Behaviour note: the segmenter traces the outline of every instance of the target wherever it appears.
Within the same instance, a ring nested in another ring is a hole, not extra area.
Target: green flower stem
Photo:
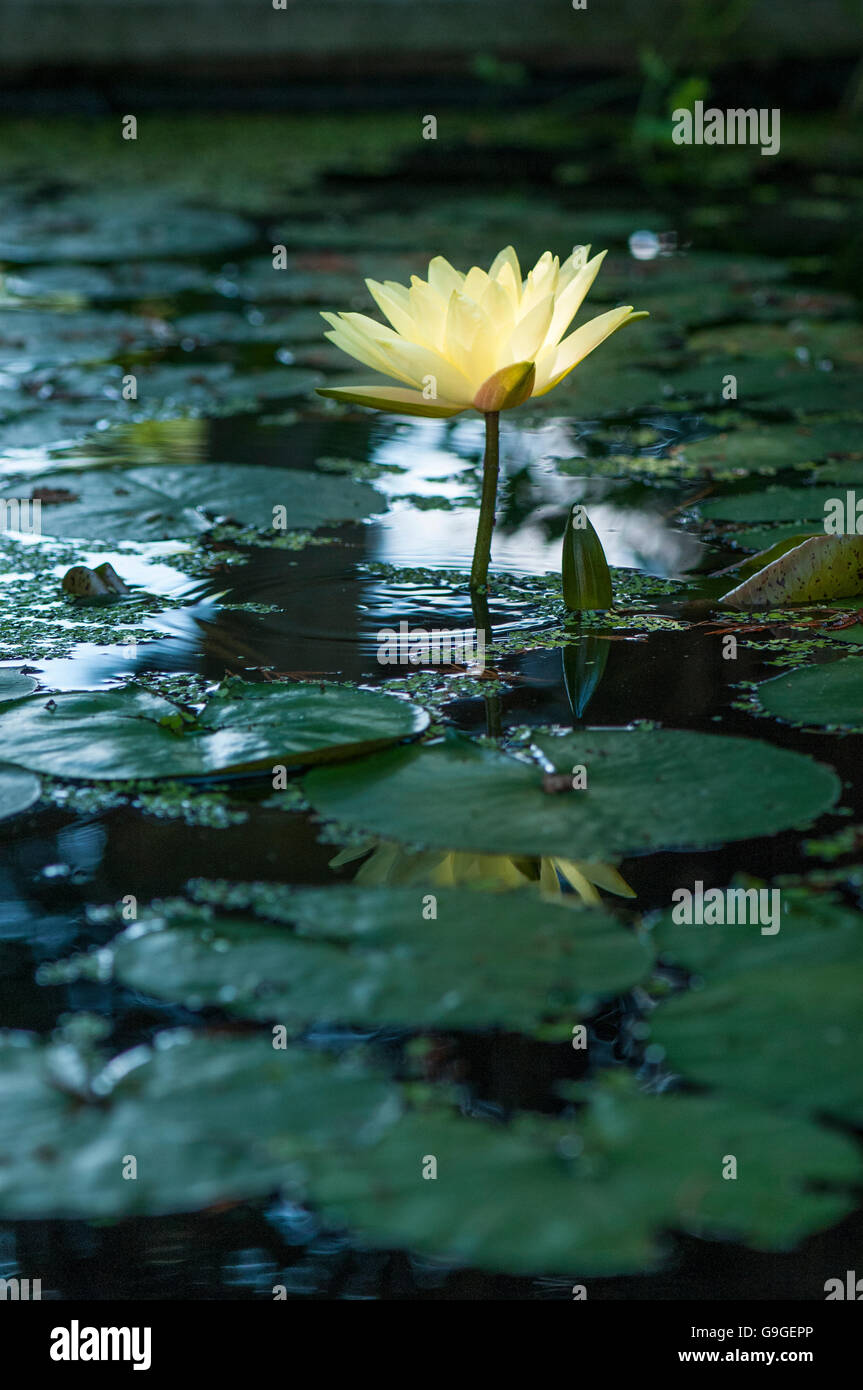
[[[486,435],[481,502],[470,580],[471,590],[486,592],[492,535],[494,526],[499,468],[499,412],[488,412],[484,414]]]

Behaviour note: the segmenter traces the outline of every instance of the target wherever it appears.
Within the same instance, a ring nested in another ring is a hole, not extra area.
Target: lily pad
[[[800,603],[824,602],[855,597],[863,593],[863,537],[854,535],[822,535],[809,536],[787,549],[780,555],[765,554],[763,566],[723,595],[720,601],[725,605],[740,608],[777,608]]]
[[[689,347],[694,351],[723,356],[744,356],[754,354],[761,356],[798,356],[804,353],[811,359],[842,359],[852,362],[863,362],[863,341],[858,323],[843,321],[821,321],[810,319],[781,324],[759,324],[745,323],[710,327],[696,331],[690,339]]]
[[[818,369],[814,368],[796,370],[783,363],[772,364],[762,359],[751,359],[745,370],[748,394],[765,400],[773,407],[780,407],[796,413],[814,411],[852,411],[860,408],[860,371],[855,368]]]
[[[816,528],[812,523],[798,522],[774,527],[746,528],[723,533],[723,542],[732,542],[738,546],[756,551],[764,551],[795,538],[798,544],[809,535],[823,535],[823,525]]]
[[[123,353],[164,346],[175,341],[174,329],[161,319],[138,317],[119,311],[107,312],[86,311],[66,312],[15,308],[0,310],[0,365],[22,362],[33,366],[58,365],[75,362],[100,362]]]
[[[5,668],[0,670],[0,703],[10,700],[18,699],[31,694],[36,689],[37,683],[33,677],[19,670]]]
[[[663,1001],[651,1017],[651,1039],[666,1049],[668,1064],[693,1082],[722,1088],[744,1098],[829,1114],[846,1123],[863,1124],[863,1075],[857,1061],[863,1051],[863,1016],[859,1007],[863,980],[863,928],[859,912],[819,893],[783,889],[778,933],[763,934],[759,925],[675,925],[667,915],[656,929],[656,944],[663,957],[704,977],[702,987]]]
[[[711,498],[699,505],[703,518],[748,522],[789,522],[809,520],[823,520],[825,516],[825,502],[836,493],[814,488],[771,487],[766,489]]]
[[[580,765],[587,768],[587,789],[545,792],[542,769],[537,765],[459,740],[420,749],[398,749],[351,766],[312,773],[304,780],[307,796],[321,816],[384,838],[431,847],[468,849],[487,853],[555,855],[586,861],[658,849],[704,846],[774,833],[815,819],[837,801],[841,785],[833,771],[806,756],[754,740],[668,730],[602,730],[561,737],[538,734],[534,741],[560,774]]]
[[[407,1115],[375,1144],[359,1148],[347,1162],[331,1152],[323,1155],[310,1176],[310,1195],[329,1222],[347,1226],[367,1245],[408,1249],[451,1263],[522,1274],[614,1275],[656,1267],[663,1260],[665,1232],[672,1230],[709,1239],[736,1239],[760,1249],[787,1249],[804,1236],[834,1223],[855,1205],[850,1188],[861,1176],[860,1158],[851,1140],[797,1117],[712,1097],[638,1095],[630,1086],[594,1088],[584,1114],[570,1120],[517,1119],[505,1128],[436,1112]],[[737,1181],[721,1176],[729,1154],[738,1159]],[[436,1161],[436,1181],[423,1181],[423,1166],[432,1156]]]
[[[283,530],[306,529],[358,519],[386,509],[386,500],[367,482],[298,470],[250,465],[199,464],[60,472],[28,478],[27,488],[49,494],[66,491],[70,500],[42,503],[41,534],[66,539],[151,541],[193,536],[210,529],[216,520],[227,520],[279,534]],[[20,489],[7,484],[3,495],[21,498]],[[284,506],[286,514],[274,510]]]
[[[260,400],[286,400],[309,394],[323,379],[319,373],[286,366],[249,372],[236,370],[228,363],[142,363],[134,365],[137,397],[132,401],[123,398],[125,368],[114,364],[98,369],[71,366],[55,371],[32,371],[20,379],[23,396],[16,404],[27,407],[36,396],[39,407],[62,405],[88,405],[93,423],[101,418],[123,422],[163,417],[172,418],[188,414],[225,415],[253,409]]]
[[[28,810],[41,796],[41,784],[39,778],[28,771],[3,763],[0,766],[0,821]]]
[[[311,342],[317,344],[321,342],[323,321],[318,311],[299,309],[280,311],[254,309],[246,312],[202,312],[185,316],[175,321],[174,328],[181,339],[192,339],[201,344],[226,342],[239,343],[275,342],[287,344]]]
[[[155,1047],[140,1046],[105,1063],[91,1064],[69,1045],[40,1045],[28,1034],[12,1033],[0,1039],[0,1080],[5,1098],[0,1114],[0,1214],[4,1218],[108,1218],[193,1211],[225,1200],[249,1198],[276,1191],[292,1165],[330,1144],[343,1154],[364,1126],[371,1131],[397,1114],[397,1099],[387,1082],[296,1050],[276,1050],[268,1037],[219,1039],[177,1031],[157,1036]],[[131,1156],[138,1163],[135,1181],[123,1177]]]
[[[139,779],[210,776],[219,772],[260,771],[279,765],[297,767],[341,757],[351,757],[420,734],[429,722],[425,712],[395,696],[330,684],[254,684],[229,680],[213,695],[197,717],[134,684],[107,692],[59,694],[55,697],[34,696],[0,707],[0,756],[31,770],[71,779]]]
[[[768,713],[788,721],[805,725],[827,726],[863,730],[863,659],[853,656],[826,663],[803,667],[762,683],[757,688],[759,702]]]
[[[804,463],[825,459],[834,454],[846,454],[863,449],[863,425],[858,421],[831,423],[814,422],[810,425],[775,424],[754,429],[744,428],[679,446],[677,452],[690,463],[711,471],[738,469],[742,474],[773,471]]]
[[[818,468],[815,475],[818,483],[827,482],[850,488],[861,487],[863,483],[863,457],[844,459],[831,459],[827,461]],[[863,426],[857,424],[856,429],[863,435]],[[858,452],[862,447],[858,433]]]
[[[426,919],[424,889],[332,887],[291,891],[266,885],[214,885],[215,897],[244,916],[215,916],[211,910],[178,907],[166,915],[159,905],[108,946],[114,977],[137,991],[194,1007],[220,1006],[241,1017],[276,1021],[294,1029],[318,1020],[370,1026],[395,1025],[410,1028],[500,1028],[528,1033],[549,1020],[558,1020],[558,1036],[568,1036],[573,1022],[645,977],[653,958],[637,935],[601,909],[574,906],[522,891],[492,893],[445,888],[434,891],[436,918]],[[294,924],[295,934],[261,916]]]
[[[185,206],[148,193],[133,193],[126,189],[121,197],[109,192],[72,194],[6,210],[0,242],[0,260],[24,263],[44,261],[74,261],[111,262],[163,256],[195,258],[247,244],[255,240],[255,226],[233,213]]]
[[[75,303],[95,300],[170,297],[187,292],[212,292],[212,275],[195,265],[173,261],[131,262],[99,267],[78,264],[36,265],[4,277],[4,288],[7,294],[23,298]]]

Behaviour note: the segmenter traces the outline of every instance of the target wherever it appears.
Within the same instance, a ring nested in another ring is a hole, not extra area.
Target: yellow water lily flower
[[[320,395],[398,413],[445,417],[473,408],[485,414],[513,408],[530,397],[547,394],[608,336],[631,320],[646,316],[625,305],[605,312],[564,337],[601,267],[605,251],[588,260],[590,247],[577,247],[564,263],[546,251],[524,280],[514,248],[508,247],[497,255],[487,272],[478,266],[462,275],[442,255],[430,261],[427,281],[413,276],[410,289],[395,282],[365,281],[390,328],[361,313],[322,314],[332,328],[325,336],[353,358],[405,384],[395,387],[376,385],[320,389]]]
[[[496,256],[487,272],[478,266],[462,275],[442,256],[430,261],[426,282],[413,276],[410,288],[391,282],[365,281],[390,327],[360,313],[322,314],[332,328],[325,336],[350,356],[403,384],[392,387],[375,383],[351,387],[318,388],[319,394],[344,402],[404,414],[447,418],[472,408],[484,414],[486,433],[482,492],[470,583],[473,596],[485,600],[499,473],[499,413],[552,390],[596,347],[626,322],[647,316],[629,306],[617,307],[588,321],[564,337],[595,278],[606,252],[589,259],[590,247],[577,247],[564,263],[546,251],[524,280],[515,250],[508,246]]]

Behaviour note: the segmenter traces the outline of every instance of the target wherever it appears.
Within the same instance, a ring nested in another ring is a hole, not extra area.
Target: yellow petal
[[[633,898],[637,896],[633,889],[628,885],[616,868],[612,865],[593,862],[582,862],[558,858],[554,861],[563,874],[568,877],[572,869],[582,874],[594,885],[618,896]]]
[[[429,378],[433,378],[433,388],[437,396],[465,407],[471,403],[475,388],[466,375],[441,354],[420,344],[399,338],[381,345],[381,350],[390,364],[389,374],[398,375],[416,387],[426,387]]]
[[[555,387],[570,371],[602,342],[625,323],[635,319],[647,317],[645,312],[634,313],[631,305],[609,311],[584,324],[560,344],[550,371],[550,379],[532,394],[542,396]]]
[[[461,291],[464,283],[464,276],[455,270],[453,266],[443,256],[437,256],[429,263],[428,272],[428,282],[447,302],[453,291]]]
[[[553,894],[560,895],[562,891],[559,879],[555,869],[553,859],[543,856],[540,863],[540,891],[546,895]]]
[[[507,262],[503,266],[496,278],[498,283],[507,295],[510,301],[514,314],[518,314],[521,301],[523,288],[521,279],[517,275],[511,264]]]
[[[426,400],[421,391],[404,388],[382,386],[373,384],[365,386],[332,388],[316,388],[318,394],[350,404],[365,406],[394,413],[439,418],[450,417],[466,409],[466,405],[440,400]]]
[[[593,283],[607,253],[603,251],[577,272],[562,293],[558,293],[550,327],[544,347],[557,344],[571,323]]]
[[[520,317],[523,317],[534,309],[537,304],[549,294],[554,295],[557,285],[559,269],[557,258],[549,252],[545,252],[540,258],[533,270],[529,273],[522,295]]]
[[[333,324],[332,330],[324,335],[344,352],[366,365],[387,375],[393,376],[412,385],[411,379],[394,370],[391,363],[382,352],[379,344],[374,342],[367,334],[358,330],[345,321],[344,317],[323,313],[325,320]]]
[[[508,266],[511,273],[506,278],[512,278],[521,286],[522,276],[518,256],[511,245],[503,249],[494,259],[489,270],[489,278],[502,281],[504,268]]]
[[[435,289],[418,277],[414,276],[409,294],[411,313],[426,342],[437,350],[441,350],[444,340],[448,303]]]
[[[489,282],[489,278],[486,272],[477,266],[471,268],[464,280],[462,291],[464,295],[479,303]]]
[[[369,278],[365,282],[371,295],[395,331],[413,339],[416,334],[416,326],[410,310],[410,299],[408,291],[399,286],[389,287]],[[400,290],[402,294],[397,294],[395,290]]]
[[[480,303],[480,307],[487,316],[498,339],[502,341],[509,341],[515,325],[513,301],[504,288],[497,280],[490,280]]]
[[[547,337],[552,320],[555,305],[554,296],[550,294],[537,303],[533,309],[523,318],[514,331],[508,347],[508,354],[516,361],[535,360],[537,353]]]
[[[484,413],[495,412],[516,407],[529,398],[533,387],[535,368],[533,363],[525,361],[501,369],[488,378],[476,394],[473,403],[475,408]]]
[[[445,330],[443,352],[473,384],[471,393],[495,370],[497,337],[490,319],[475,301],[457,291],[450,296]]]
[[[576,247],[561,267],[558,284],[558,291],[562,292],[576,275],[588,262],[591,248],[589,244]]]
[[[567,881],[584,901],[591,903],[597,903],[601,902],[600,894],[585,875],[581,871],[575,861],[568,861],[554,860],[557,866]]]

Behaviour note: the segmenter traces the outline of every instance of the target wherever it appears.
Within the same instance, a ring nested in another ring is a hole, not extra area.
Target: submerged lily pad
[[[588,731],[564,737],[537,735],[534,741],[560,774],[582,764],[587,770],[587,789],[547,792],[541,767],[504,754],[458,741],[417,749],[395,750],[353,766],[311,773],[304,781],[309,801],[322,816],[382,837],[431,847],[468,849],[486,853],[556,855],[578,859],[594,859],[661,848],[684,848],[766,835],[813,820],[837,801],[841,784],[833,771],[803,755],[753,740],[663,729]]]
[[[192,464],[65,472],[38,475],[26,480],[32,495],[53,496],[56,500],[44,501],[41,511],[41,534],[65,539],[153,541],[193,536],[211,528],[216,520],[227,520],[279,534],[282,530],[313,529],[322,525],[359,519],[386,508],[386,500],[367,482],[298,470],[250,465]],[[20,497],[20,489],[7,484],[4,495]],[[285,507],[285,515],[273,509]]]
[[[197,718],[135,684],[107,692],[61,694],[51,699],[38,695],[0,707],[0,756],[32,770],[70,779],[139,779],[210,776],[220,772],[265,770],[275,765],[302,766],[341,757],[352,757],[419,734],[426,727],[429,717],[418,707],[391,695],[335,685],[228,682],[213,695]]]
[[[387,1082],[299,1051],[275,1049],[268,1037],[217,1039],[178,1031],[158,1036],[155,1047],[140,1046],[92,1069],[70,1045],[40,1045],[30,1035],[10,1033],[0,1040],[0,1080],[5,1100],[0,1112],[0,1215],[4,1218],[111,1218],[193,1211],[224,1200],[248,1198],[276,1191],[292,1164],[313,1157],[327,1143],[343,1154],[364,1127],[371,1131],[397,1114],[397,1099]],[[135,1181],[123,1176],[131,1157],[138,1163]]]
[[[423,906],[429,901],[421,888],[360,889],[342,886],[290,891],[265,885],[225,885],[215,896],[246,915],[225,917],[195,909],[154,912],[119,936],[109,947],[114,977],[137,991],[197,1008],[215,1004],[243,1017],[277,1021],[294,1028],[319,1020],[359,1025],[464,1028],[497,1027],[527,1032],[554,1018],[563,1037],[577,1018],[644,978],[653,958],[640,939],[599,908],[577,908],[527,892],[490,893],[446,888],[434,891],[436,917],[429,920]],[[247,915],[258,906],[259,915],[294,924],[297,933]]]
[[[863,1123],[863,1074],[858,1063],[863,1050],[863,1015],[859,1006],[863,981],[863,928],[860,912],[816,893],[782,889],[778,932],[764,935],[759,925],[676,925],[666,916],[656,929],[656,944],[664,957],[704,977],[703,987],[664,1000],[651,1017],[651,1039],[665,1048],[669,1065],[694,1082],[720,1087],[743,1097],[833,1115],[844,1122]]]
[[[762,683],[757,688],[758,700],[768,713],[788,721],[805,725],[832,726],[847,729],[863,729],[863,659],[854,656],[827,663],[803,667]]]
[[[328,1220],[349,1227],[364,1243],[385,1248],[403,1247],[444,1261],[513,1273],[611,1275],[648,1269],[661,1263],[665,1233],[671,1230],[712,1239],[732,1238],[761,1249],[788,1249],[800,1238],[835,1222],[855,1205],[851,1187],[861,1176],[860,1158],[852,1141],[800,1118],[715,1098],[668,1095],[648,1097],[610,1086],[594,1089],[585,1115],[569,1120],[517,1119],[505,1128],[436,1112],[406,1116],[376,1143],[352,1152],[349,1163],[332,1152],[323,1155],[310,1175],[310,1195]],[[730,1154],[738,1160],[738,1180],[724,1180],[723,1169]],[[431,1156],[436,1160],[436,1181],[423,1181],[423,1166]]]
[[[39,778],[28,771],[4,763],[0,765],[0,821],[28,810],[41,796],[41,784]]]

